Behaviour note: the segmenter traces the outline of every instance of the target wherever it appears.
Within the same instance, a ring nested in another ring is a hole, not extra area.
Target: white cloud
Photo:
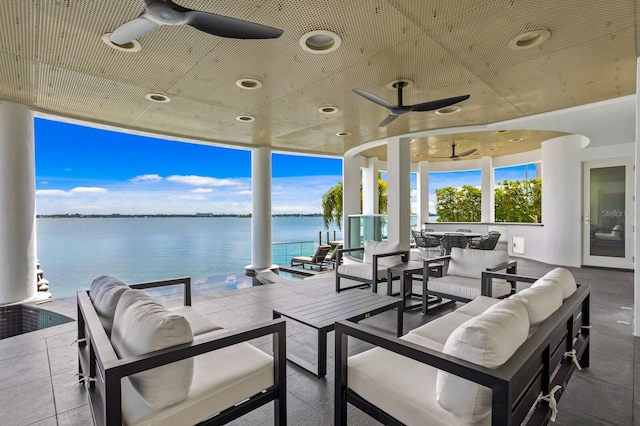
[[[166,178],[166,180],[172,182],[181,183],[194,186],[210,186],[214,187],[227,186],[237,186],[242,184],[237,181],[230,179],[220,179],[212,177],[199,176],[195,175],[173,175]]]
[[[199,193],[203,194],[205,193],[209,193],[213,192],[213,189],[209,188],[197,188],[190,191],[193,193]]]
[[[240,195],[252,195],[252,191],[250,190],[244,190],[242,191],[238,191],[237,194]]]
[[[97,187],[75,187],[77,188],[73,188],[70,192],[75,193],[105,193],[109,191],[105,188]]]
[[[45,196],[68,196],[73,195],[70,193],[62,190],[54,189],[50,189],[52,190],[46,189],[48,190],[36,190],[36,195]]]
[[[49,182],[47,181],[41,181],[41,184],[49,184]]]
[[[131,182],[158,182],[162,180],[161,176],[157,174],[146,174],[142,175],[136,176],[130,179]]]

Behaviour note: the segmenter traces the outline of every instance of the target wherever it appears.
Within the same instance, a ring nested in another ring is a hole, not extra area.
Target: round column
[[[267,147],[260,147],[252,151],[252,261],[252,265],[245,266],[245,274],[251,276],[255,276],[255,270],[261,270],[269,268],[278,268],[272,264],[272,212],[271,193],[272,173],[271,150]]]
[[[0,305],[24,301],[35,297],[37,292],[36,271],[35,185],[35,163],[33,115],[26,106],[0,101],[0,210],[3,216],[0,222]]]

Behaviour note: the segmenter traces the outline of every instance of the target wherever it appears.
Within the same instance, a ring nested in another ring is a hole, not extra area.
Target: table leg
[[[328,330],[324,329],[318,329],[318,364],[317,377],[320,378],[324,377],[326,375],[327,365],[327,338]]]
[[[401,300],[399,306],[398,304],[397,313],[397,337],[401,337],[403,334],[403,320],[404,304],[404,300]]]
[[[387,270],[387,296],[392,296],[392,287],[393,277],[393,273],[389,267]]]

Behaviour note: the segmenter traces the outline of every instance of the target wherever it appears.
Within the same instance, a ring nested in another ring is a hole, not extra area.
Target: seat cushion
[[[214,321],[196,311],[192,306],[180,306],[169,309],[170,311],[186,318],[190,325],[194,336],[196,336],[213,331],[222,329],[222,327],[214,322]]]
[[[189,323],[186,318],[171,311],[140,290],[129,289],[122,295],[116,309],[111,338],[111,342],[118,356],[124,358],[147,353],[193,341],[193,334]],[[191,358],[159,367],[130,376],[130,382],[147,404],[156,409],[161,409],[186,399],[189,394],[193,373],[193,358]]]
[[[509,297],[518,300],[522,302],[527,310],[529,318],[530,326],[534,328],[538,327],[562,305],[563,299],[563,293],[561,288],[556,282],[542,278],[537,281],[529,288],[523,290]]]
[[[428,425],[433,426],[460,426],[466,424],[439,406],[436,402],[435,386],[437,374],[437,369],[429,366],[380,348],[374,348],[348,358],[347,381],[349,387],[366,400],[388,413],[404,424],[420,426]],[[438,351],[442,351],[442,345],[414,334],[406,334],[401,339]],[[483,426],[490,426],[490,418],[479,424]]]
[[[481,279],[482,272],[486,270],[486,268],[495,266],[503,263],[508,262],[508,253],[501,251],[478,250],[454,248],[451,249],[451,257],[448,268],[447,274],[462,277]]]
[[[359,278],[368,280],[372,280],[373,268],[372,264],[362,263],[349,263],[349,264],[338,265],[338,271],[341,275],[345,275]],[[377,279],[379,280],[386,279],[387,275],[387,267],[381,266],[379,265],[377,273]]]
[[[456,310],[455,312],[473,317],[477,316],[485,312],[487,309],[496,304],[501,300],[490,297],[484,296],[480,296],[465,304]]]
[[[117,279],[109,276],[101,276],[93,280],[90,287],[89,294],[91,300],[102,325],[109,336],[110,336],[116,307],[120,298],[124,292],[130,289],[129,286]]]
[[[369,264],[373,263],[373,255],[383,254],[400,251],[400,245],[392,243],[373,241],[367,240],[369,241],[365,241],[364,250],[363,262]],[[390,267],[402,263],[402,257],[399,255],[395,256],[383,257],[378,259],[378,266]]]
[[[562,268],[556,268],[544,275],[543,278],[554,281],[562,288],[563,294],[563,300],[565,300],[573,294],[577,289],[577,285],[575,280],[571,272],[566,269]]]
[[[474,300],[481,295],[481,280],[479,279],[447,275],[440,278],[430,278],[427,283],[428,291],[438,292],[451,295],[470,300]],[[511,291],[511,286],[507,281],[499,279],[493,279],[492,292],[492,297],[501,297],[509,295]]]
[[[461,314],[456,311],[454,311],[427,323],[417,328],[410,331],[409,334],[415,334],[429,339],[444,345],[452,332],[459,326],[471,319],[472,317],[467,315]]]
[[[469,320],[457,328],[446,341],[442,352],[491,369],[496,368],[506,362],[527,338],[529,331],[529,323],[527,311],[522,302],[512,299],[506,299],[491,307],[482,314]],[[438,404],[443,408],[462,420],[471,423],[476,423],[484,419],[491,411],[491,403],[492,393],[490,389],[444,371],[438,371],[436,388]]]
[[[241,343],[236,345],[203,354],[194,358],[194,371],[190,394],[188,398],[176,404],[161,410],[155,410],[144,402],[130,384],[130,380],[123,379],[122,406],[125,423],[129,426],[151,425],[158,426],[193,425],[245,399],[273,386],[273,358],[267,354],[247,343]],[[218,334],[226,330],[219,330],[207,335]]]

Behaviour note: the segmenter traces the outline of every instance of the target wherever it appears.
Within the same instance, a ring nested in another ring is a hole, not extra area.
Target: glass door
[[[617,159],[612,160],[584,163],[584,170],[583,245],[583,264],[591,266],[611,267],[629,269],[633,269],[633,168],[632,159]]]

